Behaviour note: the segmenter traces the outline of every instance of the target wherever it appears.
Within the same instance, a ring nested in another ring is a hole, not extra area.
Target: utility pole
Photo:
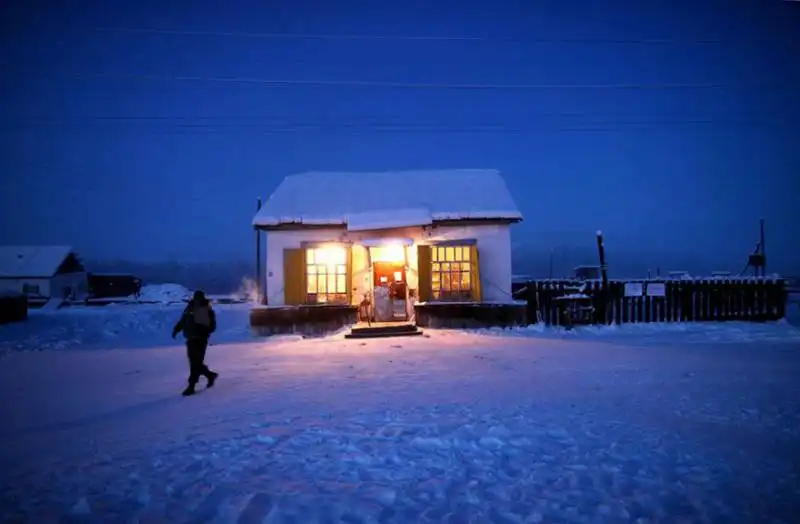
[[[762,264],[761,267],[762,277],[766,277],[766,262],[765,239],[765,221],[763,217],[760,220],[760,236],[761,256],[762,254],[761,260]]]
[[[601,310],[599,313],[599,318],[601,318],[603,322],[608,322],[608,317],[607,313],[608,307],[608,278],[603,237],[602,231],[598,230],[597,233],[597,245],[601,271],[602,284],[601,289],[601,299],[599,302],[601,306]]]

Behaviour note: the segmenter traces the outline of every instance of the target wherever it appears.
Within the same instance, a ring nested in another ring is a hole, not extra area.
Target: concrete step
[[[352,339],[377,338],[402,337],[413,336],[419,336],[423,334],[422,331],[416,330],[418,331],[404,332],[393,332],[395,333],[388,332],[366,333],[362,332],[358,333],[354,333],[352,332],[345,335],[345,338]]]
[[[350,333],[346,334],[346,338],[370,338],[400,336],[415,336],[423,333],[414,325],[410,324],[400,324],[396,325],[392,324],[378,324],[373,326],[361,326],[352,328]]]

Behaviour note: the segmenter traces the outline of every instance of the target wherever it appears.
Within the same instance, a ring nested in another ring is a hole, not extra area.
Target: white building
[[[87,285],[87,274],[83,265],[70,246],[0,246],[0,290],[5,290],[22,293],[34,298],[57,298],[80,297],[86,293]]]
[[[286,177],[253,219],[254,228],[266,231],[266,275],[267,303],[272,306],[323,304],[361,305],[368,301],[376,321],[405,320],[413,317],[413,303],[454,302],[511,302],[511,224],[522,221],[522,217],[499,172],[494,170],[445,170],[367,173],[312,172]]]

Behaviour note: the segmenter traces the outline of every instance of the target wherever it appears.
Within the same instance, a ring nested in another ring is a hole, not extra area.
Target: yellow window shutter
[[[347,244],[345,245],[346,255],[346,278],[347,304],[352,304],[353,286],[352,270],[353,266],[352,245]]]
[[[477,246],[473,245],[470,248],[470,255],[471,283],[472,299],[477,302],[482,301],[482,293],[480,273],[479,256]]]
[[[299,305],[306,302],[306,276],[305,249],[300,248],[298,249],[284,249],[284,303],[288,305]]]
[[[418,280],[418,293],[419,301],[424,302],[431,300],[431,246],[423,245],[419,245],[417,248],[418,262],[417,266]]]

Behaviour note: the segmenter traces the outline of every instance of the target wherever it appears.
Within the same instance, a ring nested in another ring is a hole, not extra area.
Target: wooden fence
[[[601,281],[547,280],[514,283],[514,298],[527,301],[528,322],[542,322],[549,325],[598,324],[656,322],[733,321],[774,321],[785,317],[788,291],[783,279],[756,278],[737,279],[647,280],[609,281],[607,293],[603,293]]]

